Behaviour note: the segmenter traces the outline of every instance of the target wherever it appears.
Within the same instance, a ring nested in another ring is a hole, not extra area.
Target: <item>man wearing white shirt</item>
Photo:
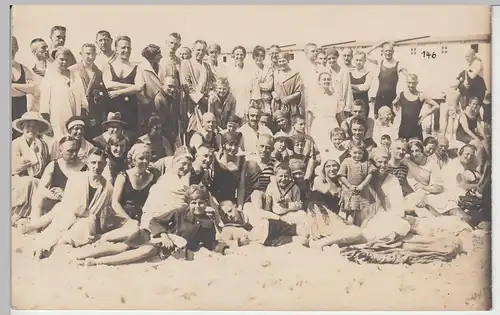
[[[109,32],[105,30],[100,30],[96,35],[96,45],[99,49],[95,62],[96,66],[101,70],[105,67],[116,58],[116,51],[112,49],[112,44],[113,40]]]
[[[267,134],[272,136],[272,133],[270,129],[260,124],[259,124],[261,112],[259,108],[252,106],[250,106],[248,110],[247,117],[247,123],[243,124],[244,125],[237,130],[242,134],[241,148],[247,156],[252,154],[257,153],[257,142],[260,135]]]

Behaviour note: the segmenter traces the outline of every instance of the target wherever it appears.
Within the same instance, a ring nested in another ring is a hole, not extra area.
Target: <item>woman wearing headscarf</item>
[[[68,61],[71,55],[70,49],[62,47],[58,47],[55,52],[54,66],[48,71],[42,83],[40,105],[40,113],[48,118],[52,126],[55,139],[59,139],[68,132],[65,125],[71,117],[82,114],[82,104],[77,102],[72,88],[80,78],[76,78],[68,69]]]
[[[13,122],[13,128],[23,135],[12,141],[12,155],[11,159],[12,163],[11,196],[11,204],[13,217],[12,221],[13,225],[18,219],[27,217],[30,213],[32,195],[37,186],[38,180],[42,175],[46,166],[50,161],[49,150],[48,145],[38,137],[50,130],[50,125],[38,112],[26,112],[21,118],[17,119]]]
[[[15,60],[15,57],[19,49],[18,43],[16,37],[12,37],[12,77],[11,91],[12,109],[12,121],[21,118],[22,115],[28,111],[28,102],[27,95],[35,93],[35,86],[32,73],[29,69]],[[22,135],[14,130],[13,139]]]
[[[150,44],[142,50],[142,57],[140,66],[143,78],[144,86],[143,90],[138,95],[139,105],[141,116],[141,120],[143,124],[147,122],[154,112],[154,100],[156,96],[162,89],[162,83],[159,76],[160,62],[162,58],[161,48],[158,45]],[[149,132],[143,129],[142,132]]]

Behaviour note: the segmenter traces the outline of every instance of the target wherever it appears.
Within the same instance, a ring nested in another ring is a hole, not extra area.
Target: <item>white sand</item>
[[[35,243],[32,236],[22,236],[13,229],[12,250],[12,304],[14,309],[95,309],[226,310],[485,310],[490,308],[489,241],[483,232],[467,233],[461,237],[468,252],[449,263],[434,263],[426,265],[358,265],[347,261],[332,248],[321,252],[289,244],[278,248],[265,248],[255,245],[240,248],[238,255],[224,256],[208,252],[198,253],[194,261],[178,261],[172,258],[159,263],[146,263],[115,267],[106,266],[82,267],[69,263],[62,249],[47,260],[34,261],[31,251]]]

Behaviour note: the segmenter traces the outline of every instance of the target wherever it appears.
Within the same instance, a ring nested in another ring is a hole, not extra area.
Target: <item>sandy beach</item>
[[[459,236],[467,253],[459,256],[449,263],[433,263],[425,265],[381,265],[369,264],[359,265],[348,261],[339,254],[338,249],[330,248],[321,252],[291,244],[275,248],[263,248],[257,244],[239,248],[237,254],[225,256],[203,251],[197,254],[194,261],[180,261],[173,258],[161,261],[114,267],[107,266],[83,267],[69,261],[66,248],[59,249],[48,259],[37,261],[32,258],[32,250],[37,242],[33,236],[23,236],[14,228],[12,235],[12,308],[20,310],[44,310],[48,309],[69,310],[79,309],[126,310],[140,309],[151,310],[358,310],[486,310],[491,307],[489,263],[489,234],[483,231],[465,232]]]

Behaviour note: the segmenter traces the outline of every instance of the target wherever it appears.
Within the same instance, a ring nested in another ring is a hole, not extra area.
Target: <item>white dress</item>
[[[310,134],[316,143],[320,152],[325,152],[334,145],[330,142],[330,131],[339,126],[336,116],[337,110],[337,99],[335,93],[330,94],[317,92],[311,101],[308,109],[312,114],[314,118],[311,127]]]

